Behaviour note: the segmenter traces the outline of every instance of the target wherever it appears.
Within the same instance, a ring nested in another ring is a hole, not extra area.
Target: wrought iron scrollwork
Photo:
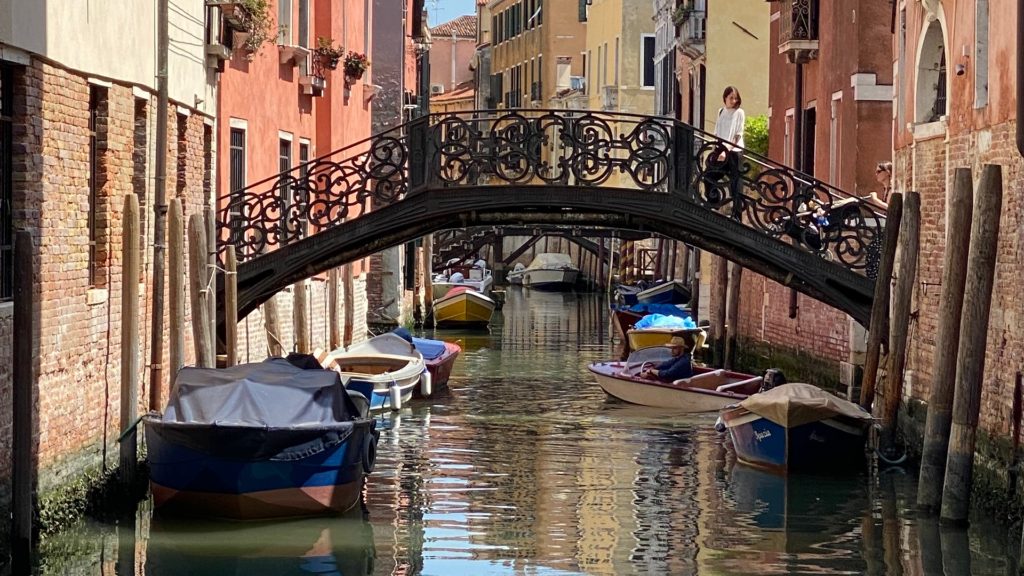
[[[884,211],[799,172],[730,145],[703,132],[669,119],[623,114],[573,110],[510,110],[438,114],[398,127],[221,198],[220,207],[221,239],[235,248],[243,261],[330,227],[375,206],[389,205],[422,188],[538,186],[549,185],[635,189],[639,193],[671,193],[740,222],[745,226],[855,270],[865,269],[881,242],[885,219]]]

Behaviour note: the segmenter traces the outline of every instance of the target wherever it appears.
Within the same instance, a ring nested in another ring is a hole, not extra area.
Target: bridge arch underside
[[[867,327],[873,298],[873,281],[816,255],[773,238],[673,194],[622,189],[545,186],[526,186],[497,189],[490,187],[427,190],[414,193],[397,202],[278,249],[255,260],[238,265],[238,316],[242,319],[277,292],[291,284],[386,249],[446,228],[508,224],[561,224],[575,226],[598,226],[658,233],[724,257],[748,269],[841,310]]]

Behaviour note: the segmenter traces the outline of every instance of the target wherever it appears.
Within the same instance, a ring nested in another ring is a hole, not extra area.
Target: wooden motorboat
[[[706,338],[706,334],[703,329],[697,328],[656,328],[628,329],[626,335],[629,348],[634,351],[641,350],[645,348],[665,346],[673,336],[678,336],[688,337],[694,340],[696,349],[702,349]]]
[[[735,372],[694,366],[694,376],[669,383],[640,376],[645,368],[661,363],[671,356],[667,348],[657,347],[634,352],[626,362],[600,362],[589,365],[589,369],[594,375],[599,386],[609,395],[629,403],[661,408],[666,408],[688,413],[717,411],[743,400],[758,390],[762,382],[762,377]]]
[[[678,280],[671,280],[654,286],[638,293],[637,298],[638,303],[657,304],[685,304],[690,302],[691,296],[691,291],[684,283]]]
[[[493,282],[492,271],[487,268],[485,260],[479,260],[471,265],[452,265],[441,274],[435,276],[432,282],[432,296],[434,300],[440,299],[454,288],[461,286],[469,288],[485,295],[489,294]]]
[[[476,291],[463,286],[454,288],[441,298],[434,301],[433,306],[435,325],[442,327],[487,327],[497,303],[492,299]]]
[[[344,512],[358,503],[365,475],[373,469],[378,435],[364,396],[346,390],[338,373],[320,368],[303,369],[277,357],[261,363],[245,364],[224,369],[184,368],[177,374],[165,412],[144,417],[154,506],[164,511],[217,518],[257,519]]]
[[[873,420],[870,414],[856,404],[849,402],[809,384],[792,383],[782,385],[743,400],[739,405],[723,412],[721,418],[730,435],[738,458],[747,464],[782,471],[824,471],[863,466],[865,441]]]
[[[541,290],[571,290],[575,283],[580,270],[566,253],[543,253],[537,255],[522,274],[522,284],[526,287]]]
[[[617,305],[612,305],[612,312],[618,332],[627,345],[627,350],[631,350],[628,338],[628,333],[645,315],[653,313],[660,313],[664,315],[673,315],[681,317],[689,317],[695,320],[690,309],[685,307],[659,304],[636,304],[631,306]]]
[[[348,389],[362,392],[369,398],[371,410],[387,409],[398,410],[412,398],[414,388],[425,386],[428,390],[432,386],[428,376],[425,382],[423,376],[427,372],[422,355],[410,343],[392,332],[375,337],[365,342],[331,352],[328,367],[340,371]]]

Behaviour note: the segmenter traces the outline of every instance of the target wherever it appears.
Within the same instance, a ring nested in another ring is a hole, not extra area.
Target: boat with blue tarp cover
[[[422,355],[424,363],[431,377],[432,386],[434,391],[439,390],[447,386],[455,360],[461,352],[461,347],[457,344],[440,340],[436,340],[412,336],[410,332],[404,327],[395,328],[393,333],[406,340],[411,342],[417,351]],[[423,396],[423,386],[413,389],[413,397]]]
[[[689,318],[695,321],[691,309],[682,305],[638,303],[630,305],[612,305],[611,308],[616,326],[621,337],[628,342],[628,332],[644,317],[651,314],[660,314],[664,316],[672,316],[684,319]]]
[[[144,419],[154,506],[164,511],[217,518],[255,519],[345,512],[358,502],[366,475],[373,470],[378,436],[365,396],[346,390],[337,372],[322,369],[315,359],[309,356],[301,358],[312,369],[302,369],[281,357],[222,369],[184,368],[177,374],[164,414],[148,414]]]

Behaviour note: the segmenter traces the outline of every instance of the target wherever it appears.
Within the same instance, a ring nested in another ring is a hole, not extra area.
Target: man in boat
[[[657,379],[666,382],[672,382],[679,379],[693,377],[692,358],[685,339],[680,336],[673,336],[667,345],[672,357],[653,368],[645,370],[641,373],[641,377]]]

